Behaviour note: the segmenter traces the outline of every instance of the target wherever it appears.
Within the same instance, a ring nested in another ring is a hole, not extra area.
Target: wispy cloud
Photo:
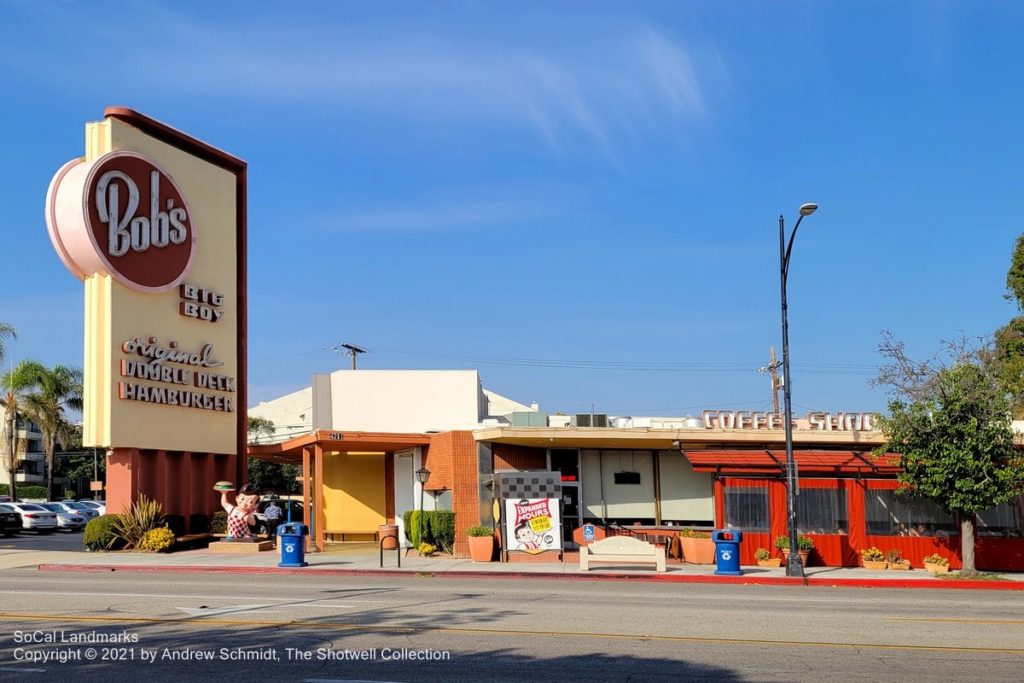
[[[699,57],[678,40],[645,26],[624,27],[613,35],[588,36],[566,18],[526,44],[515,30],[478,35],[473,31],[451,31],[442,26],[412,31],[411,22],[345,23],[336,18],[321,25],[282,16],[219,23],[172,11],[164,6],[138,3],[120,25],[105,12],[95,12],[83,5],[61,5],[62,13],[36,22],[50,34],[46,42],[15,32],[0,50],[0,62],[60,85],[94,83],[98,73],[108,82],[123,82],[138,90],[239,97],[255,101],[290,102],[298,106],[333,104],[443,121],[502,123],[530,127],[556,147],[566,138],[583,137],[608,147],[616,136],[648,127],[698,120],[708,115],[708,81],[725,78],[716,55],[703,48]],[[67,33],[67,54],[53,54],[54,33]],[[154,41],[154,26],[160,26],[159,39]],[[82,35],[91,35],[88,45],[79,39]],[[698,61],[708,64],[704,75]]]
[[[494,203],[459,203],[446,205],[427,205],[411,207],[388,207],[329,215],[320,219],[318,223],[324,230],[344,232],[422,232],[476,228],[511,223],[532,217],[535,213],[523,207],[512,204]]]

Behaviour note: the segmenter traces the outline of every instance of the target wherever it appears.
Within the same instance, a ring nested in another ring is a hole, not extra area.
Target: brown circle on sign
[[[109,267],[110,274],[130,288],[150,292],[165,291],[177,286],[187,275],[194,257],[196,241],[190,210],[176,184],[170,176],[146,157],[132,152],[113,152],[98,160],[91,170],[85,183],[85,211],[89,236],[99,256]]]

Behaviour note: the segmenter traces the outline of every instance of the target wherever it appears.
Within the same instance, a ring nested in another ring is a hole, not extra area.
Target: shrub
[[[190,514],[188,528],[190,533],[197,534],[202,533],[206,533],[210,531],[210,519],[208,515],[198,513]]]
[[[685,528],[679,532],[680,537],[700,539],[711,539],[711,532]]]
[[[215,512],[212,516],[210,524],[210,529],[212,533],[221,534],[226,534],[227,530],[227,515],[226,511],[221,510]]]
[[[944,566],[948,566],[950,560],[938,554],[934,554],[923,558],[923,562],[928,564],[932,564]]]
[[[861,556],[863,560],[878,562],[885,561],[885,556],[881,550],[873,546],[869,548],[861,550]]]
[[[21,485],[17,487],[17,492],[19,499],[23,500],[30,499],[48,500],[49,496],[45,486],[29,485]]]
[[[185,517],[182,515],[170,514],[164,516],[163,521],[167,528],[171,530],[176,537],[186,535]]]
[[[435,510],[425,512],[426,541],[436,546],[443,551],[450,553],[453,548],[455,540],[455,512],[447,510]]]
[[[418,549],[421,556],[429,556],[436,552],[436,547],[429,543],[424,543],[419,544]]]
[[[115,514],[107,514],[91,519],[86,525],[83,536],[83,543],[89,549],[95,551],[103,551],[123,548],[123,543],[115,533],[114,526],[120,515]]]
[[[489,537],[493,536],[493,530],[489,527],[476,525],[478,526],[472,526],[467,529],[467,535],[471,537]]]
[[[419,543],[419,524],[420,510],[410,510],[403,513],[403,520],[406,536],[409,541],[414,547],[418,547]]]
[[[138,546],[138,549],[153,552],[166,552],[170,550],[175,541],[175,534],[169,527],[159,527],[151,529],[144,534]]]
[[[755,552],[755,560],[762,561],[770,559],[771,556],[769,551],[764,548],[758,548]]]
[[[814,543],[812,539],[803,535],[799,535],[797,541],[798,551],[809,551],[814,549]],[[774,545],[777,549],[784,550],[788,550],[790,547],[790,540],[788,536],[779,536],[774,540]]]
[[[146,533],[160,525],[162,517],[161,506],[157,501],[147,498],[144,494],[140,494],[139,498],[131,508],[123,512],[113,524],[114,533],[123,540],[128,548],[138,548]]]
[[[897,564],[902,562],[902,557],[901,552],[898,548],[894,548],[887,551],[886,556],[886,561],[890,563]]]

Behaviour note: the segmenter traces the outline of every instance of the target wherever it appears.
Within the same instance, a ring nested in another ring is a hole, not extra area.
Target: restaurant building
[[[475,407],[468,401],[455,421],[471,421],[475,409],[477,424],[428,429],[417,415],[420,400],[440,395],[432,388],[443,376],[421,371],[401,390],[402,410],[395,413],[395,431],[362,415],[366,429],[340,415],[317,411],[312,432],[274,444],[250,446],[250,455],[303,463],[310,482],[306,496],[312,517],[327,520],[322,529],[313,528],[313,546],[322,549],[334,531],[369,531],[374,523],[401,524],[402,512],[419,507],[420,485],[413,474],[422,467],[431,473],[422,487],[425,509],[450,509],[456,512],[456,555],[467,555],[466,529],[478,523],[495,527],[503,561],[560,561],[580,543],[579,527],[589,523],[613,533],[641,533],[665,539],[688,529],[738,528],[744,531],[741,562],[752,565],[756,548],[774,549],[774,539],[787,534],[784,432],[780,414],[739,411],[706,411],[698,417],[646,418],[597,415],[546,415],[532,406],[502,414],[487,413],[475,372],[456,393],[477,395]],[[857,566],[862,548],[897,549],[918,568],[925,556],[938,553],[960,566],[959,524],[934,504],[897,495],[895,455],[871,455],[884,442],[869,413],[811,413],[794,420],[793,443],[799,475],[798,530],[814,540],[811,565]],[[1021,500],[982,513],[978,518],[977,567],[996,570],[1024,570]],[[555,528],[546,535],[556,537],[553,550],[519,549],[508,518],[520,497],[550,501]],[[324,393],[325,378],[313,383],[314,404],[346,393],[346,382],[374,382],[361,371],[330,374],[331,392]],[[356,475],[352,462],[372,458],[372,476]],[[507,486],[530,486],[531,480],[542,493],[509,495]],[[401,371],[391,371],[392,390],[404,382]],[[430,411],[444,410],[445,401],[427,401]],[[431,424],[445,424],[444,416],[434,412]],[[370,499],[373,515],[364,514]]]

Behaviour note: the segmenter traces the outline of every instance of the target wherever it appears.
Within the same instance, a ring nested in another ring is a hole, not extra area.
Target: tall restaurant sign
[[[211,512],[212,482],[222,478],[240,482],[245,439],[245,163],[177,130],[128,109],[108,108],[102,121],[86,124],[86,154],[67,163],[56,172],[47,194],[45,212],[51,241],[62,262],[84,285],[85,297],[83,445],[109,449],[107,496],[114,509],[143,493],[163,501],[165,511],[183,514]]]

